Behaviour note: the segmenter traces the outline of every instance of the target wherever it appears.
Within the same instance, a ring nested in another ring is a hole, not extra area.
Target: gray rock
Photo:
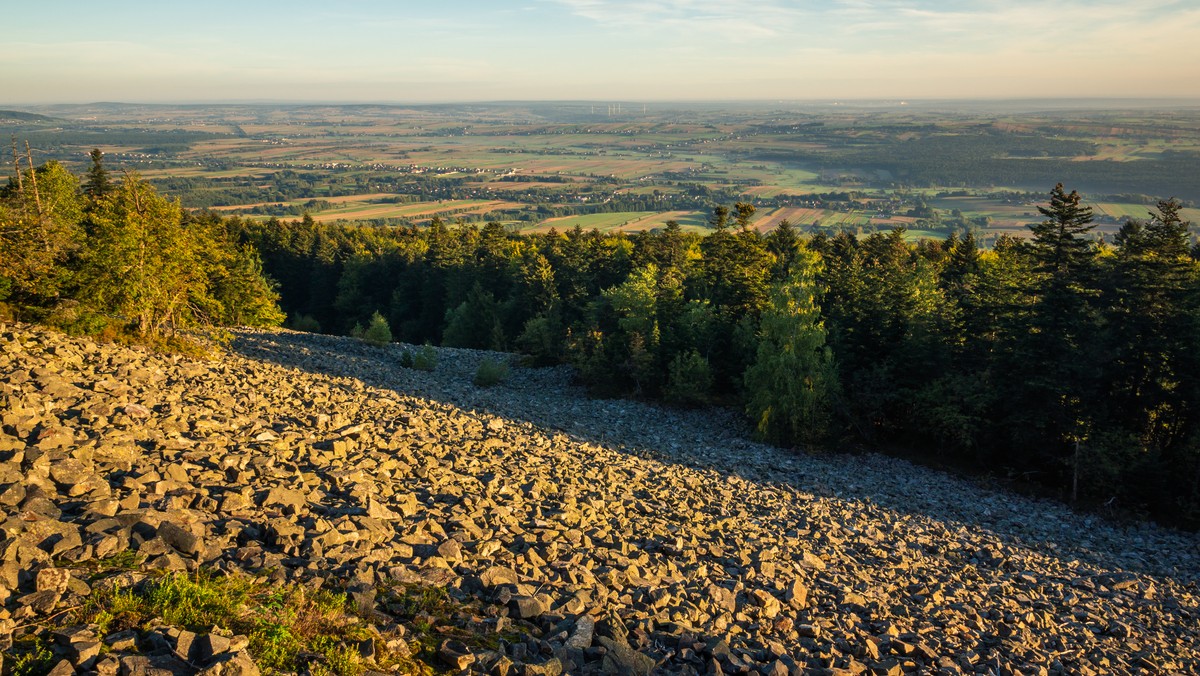
[[[194,657],[197,647],[195,644],[197,637],[195,633],[181,629],[176,637],[176,642],[174,650],[176,655],[181,659],[185,661],[191,661]]]
[[[456,562],[462,558],[462,547],[460,543],[450,538],[437,547],[437,551],[439,556],[449,562]]]
[[[788,588],[787,595],[787,601],[790,606],[797,609],[802,609],[807,607],[809,593],[808,588],[801,579],[795,579]]]
[[[90,641],[78,641],[70,644],[68,656],[72,663],[78,668],[87,668],[91,666],[94,659],[100,655],[102,644],[97,641],[92,640]]]
[[[595,619],[587,615],[582,615],[576,620],[574,629],[566,641],[565,646],[572,649],[583,650],[591,646],[593,639],[595,624]]]
[[[230,650],[231,642],[229,638],[211,632],[196,639],[194,642],[192,651],[193,659],[202,664],[206,664]]]
[[[97,676],[117,676],[120,671],[120,660],[115,656],[110,654],[99,658],[92,667]]]
[[[545,613],[548,609],[543,603],[541,599],[531,596],[516,596],[509,603],[510,611],[517,617],[524,619],[530,619],[535,618]]]
[[[307,496],[302,492],[292,489],[281,487],[272,487],[267,492],[261,503],[262,507],[281,507],[286,514],[294,514],[305,508],[308,502]]]
[[[135,650],[137,646],[137,632],[133,629],[116,632],[104,637],[104,642],[108,647],[114,651],[123,652]]]
[[[244,650],[233,653],[221,654],[214,663],[196,672],[196,676],[260,676],[260,671],[248,653]]]
[[[125,655],[120,657],[120,672],[121,676],[150,676],[152,668],[149,658],[141,655]]]
[[[157,535],[166,543],[179,552],[193,557],[199,554],[202,548],[202,540],[189,530],[168,521],[162,523],[157,530]]]
[[[559,676],[564,673],[564,668],[560,658],[554,657],[545,662],[538,664],[527,663],[523,664],[520,673],[524,676]]]
[[[647,676],[654,671],[656,664],[655,660],[649,656],[634,650],[626,643],[622,641],[616,641],[602,636],[597,639],[608,651],[603,660],[603,666],[605,673],[614,674],[629,674],[639,676]]]
[[[455,669],[459,670],[463,670],[475,663],[476,657],[472,654],[470,650],[463,642],[456,640],[449,639],[442,642],[438,650],[438,657],[442,662]]]
[[[515,571],[510,568],[498,566],[492,566],[484,570],[480,575],[480,579],[484,587],[491,587],[508,584],[513,585],[518,584],[518,577]]]
[[[34,617],[48,614],[55,610],[62,596],[62,594],[54,590],[43,590],[24,595],[17,599],[17,605],[33,615]]]

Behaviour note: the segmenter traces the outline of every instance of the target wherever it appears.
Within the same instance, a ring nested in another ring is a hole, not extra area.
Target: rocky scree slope
[[[563,369],[517,369],[508,384],[482,391],[470,383],[483,352],[442,349],[433,373],[400,368],[401,346],[374,348],[352,340],[285,332],[243,332],[228,355],[205,362],[78,340],[23,325],[0,325],[0,506],[5,516],[0,553],[0,636],[12,634],[79,603],[91,590],[80,567],[124,550],[136,550],[145,569],[243,571],[307,585],[348,588],[374,621],[387,625],[389,607],[374,604],[375,590],[400,582],[444,587],[454,599],[480,602],[485,614],[468,629],[497,634],[490,649],[450,642],[441,649],[442,667],[452,671],[534,674],[583,673],[1193,673],[1200,671],[1197,538],[1147,525],[1116,529],[1053,505],[983,490],[970,483],[882,457],[811,458],[748,442],[733,417],[719,412],[676,412],[633,402],[589,400],[570,387]],[[115,674],[114,659],[76,652],[71,667]],[[174,660],[169,669],[186,673],[204,665]],[[141,668],[121,659],[122,672]]]

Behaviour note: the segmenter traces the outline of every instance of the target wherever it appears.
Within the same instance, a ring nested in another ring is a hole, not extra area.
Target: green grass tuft
[[[173,575],[166,577],[151,585],[146,600],[150,609],[170,624],[191,629],[203,629],[214,626],[231,628],[247,598],[249,584],[241,578]]]

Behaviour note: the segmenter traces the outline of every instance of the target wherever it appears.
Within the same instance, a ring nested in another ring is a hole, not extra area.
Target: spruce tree
[[[382,346],[386,345],[392,341],[392,334],[386,318],[376,310],[371,317],[367,328],[363,331],[362,338],[365,342],[375,346]]]
[[[1050,276],[1053,284],[1074,284],[1082,281],[1080,277],[1094,258],[1095,242],[1086,235],[1094,229],[1092,208],[1081,205],[1082,197],[1075,191],[1066,194],[1063,184],[1059,183],[1052,189],[1049,204],[1045,207],[1039,206],[1037,211],[1047,218],[1043,222],[1029,226],[1033,234],[1033,252],[1038,264],[1038,270]]]
[[[756,356],[744,376],[747,412],[762,439],[777,444],[817,443],[826,438],[831,420],[834,398],[838,388],[836,369],[820,315],[819,256],[805,249],[797,254],[788,279],[772,284],[769,303],[761,315]]]
[[[773,280],[782,280],[789,276],[792,262],[797,255],[800,245],[800,241],[797,230],[789,220],[784,218],[766,238],[766,248],[775,258],[772,274]]]
[[[714,230],[719,233],[726,231],[728,227],[729,209],[724,206],[719,205],[714,207],[712,216],[709,219],[709,223]]]
[[[78,250],[82,241],[82,207],[77,197],[78,180],[58,162],[50,161],[35,170],[23,172],[21,180],[13,180],[0,190],[0,281],[19,306],[34,307],[52,305],[71,282],[72,271],[65,265]]]
[[[138,335],[145,337],[207,321],[196,312],[199,307],[211,306],[210,281],[201,260],[202,242],[197,229],[183,227],[181,209],[178,203],[159,196],[152,186],[134,174],[129,174],[119,186],[96,205],[92,215],[94,230],[86,255],[84,277],[88,299],[99,310],[127,317]]]
[[[1123,225],[1116,237],[1118,248],[1106,285],[1104,306],[1108,324],[1106,353],[1110,355],[1106,385],[1108,419],[1123,424],[1146,450],[1159,451],[1182,441],[1195,425],[1197,416],[1178,394],[1195,392],[1200,368],[1200,326],[1196,322],[1198,269],[1188,253],[1188,223],[1181,218],[1179,201],[1162,201],[1147,221],[1132,220]]]
[[[1076,497],[1083,466],[1082,446],[1089,440],[1095,411],[1093,399],[1098,378],[1099,324],[1096,308],[1097,287],[1096,242],[1088,235],[1094,228],[1091,208],[1082,206],[1082,197],[1075,191],[1066,193],[1061,182],[1051,191],[1049,205],[1038,210],[1047,220],[1030,226],[1033,236],[1030,252],[1035,267],[1030,289],[1035,300],[1029,319],[1028,332],[1014,355],[1021,367],[1009,375],[1018,379],[1013,385],[1019,396],[1014,399],[1013,419],[1018,448],[1040,449],[1040,461],[1070,470],[1070,494]]]
[[[112,184],[107,171],[103,164],[103,153],[98,149],[93,149],[89,154],[91,165],[87,173],[83,188],[84,192],[94,201],[102,198],[112,190]]]

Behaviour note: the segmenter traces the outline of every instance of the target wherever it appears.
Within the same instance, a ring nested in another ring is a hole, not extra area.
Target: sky
[[[1083,98],[1200,97],[1200,0],[962,0],[951,2],[924,0],[321,0],[210,0],[206,2],[49,0],[7,4],[0,44],[0,103],[321,101],[326,102],[433,102],[522,100],[658,101],[663,100],[993,99],[1079,97]]]

